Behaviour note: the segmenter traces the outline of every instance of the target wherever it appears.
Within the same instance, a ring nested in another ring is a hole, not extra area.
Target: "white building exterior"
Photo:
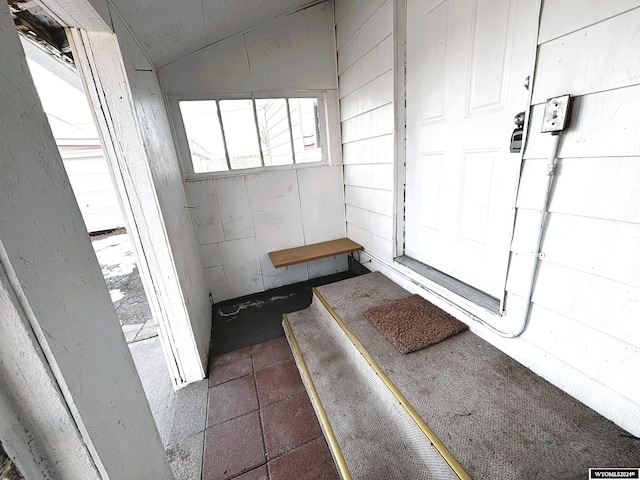
[[[81,81],[72,67],[51,56],[34,43],[20,39],[28,60],[29,69],[61,155],[88,232],[98,232],[117,228],[125,225],[119,201],[108,166],[103,154],[99,138]]]

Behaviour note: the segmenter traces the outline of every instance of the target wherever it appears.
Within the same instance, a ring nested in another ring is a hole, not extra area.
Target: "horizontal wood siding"
[[[546,98],[568,93],[575,97],[571,124],[561,140],[555,184],[551,196],[527,330],[519,340],[521,353],[500,339],[506,351],[513,350],[515,357],[636,435],[640,434],[640,381],[640,229],[640,141],[635,133],[639,130],[636,100],[640,94],[640,61],[637,56],[638,44],[637,30],[640,14],[639,1],[606,2],[563,0],[545,3],[541,22],[539,54],[534,85],[529,135],[516,205],[517,213],[508,283],[507,317],[525,291],[527,274],[535,248],[536,210],[541,208],[545,192],[546,164],[552,141],[549,135],[539,133]]]
[[[505,317],[490,317],[478,307],[464,304],[470,311],[508,333],[517,330],[523,318],[528,318],[528,328],[516,339],[500,337],[468,318],[472,330],[545,378],[636,435],[640,435],[640,265],[640,141],[636,99],[640,98],[640,62],[637,26],[640,22],[640,1],[557,0],[543,4],[529,131],[516,206],[516,220],[508,278]],[[439,299],[406,278],[422,283],[429,283],[393,263],[394,229],[394,204],[397,192],[394,163],[395,137],[393,4],[389,1],[336,0],[336,22],[347,232],[348,237],[364,246],[371,268],[381,270],[412,291],[419,290],[437,304]],[[546,164],[553,142],[551,136],[540,132],[545,99],[568,93],[574,97],[572,120],[561,140],[558,166],[541,248],[542,259],[536,257],[537,212],[542,208],[546,191]],[[531,305],[525,301],[533,263],[540,262]]]
[[[393,19],[393,1],[365,0],[348,1],[336,0],[336,7],[339,89],[342,135],[347,233],[348,237],[364,246],[367,252],[388,260],[392,259],[394,230],[394,151],[395,145],[394,122]]]

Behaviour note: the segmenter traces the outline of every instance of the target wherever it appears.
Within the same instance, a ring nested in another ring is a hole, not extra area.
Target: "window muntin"
[[[231,170],[261,167],[262,163],[260,148],[258,140],[255,118],[253,101],[249,99],[241,100],[222,100],[218,102],[221,114],[221,117]]]
[[[282,165],[292,164],[292,149],[291,136],[287,103],[286,99],[282,98],[274,99],[255,99],[260,134],[265,166]]]
[[[198,173],[216,171],[224,171],[229,169],[227,161],[226,151],[219,120],[217,101],[190,101],[179,103],[180,110],[186,134],[194,172]]]
[[[316,162],[321,160],[321,150],[319,146],[319,133],[317,121],[318,116],[317,107],[317,102],[312,98],[293,98],[288,100],[291,116],[291,122],[296,161],[296,163],[307,163]]]
[[[256,168],[321,162],[323,158],[321,145],[317,97],[305,98],[228,99],[212,100],[182,100],[178,102],[194,173],[211,173]]]

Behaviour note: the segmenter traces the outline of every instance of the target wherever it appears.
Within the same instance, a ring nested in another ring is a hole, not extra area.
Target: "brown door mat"
[[[367,309],[364,313],[365,317],[402,353],[408,353],[422,349],[468,329],[468,326],[429,302],[419,295],[415,294]]]

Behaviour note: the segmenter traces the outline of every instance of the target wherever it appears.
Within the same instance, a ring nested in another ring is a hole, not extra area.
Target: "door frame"
[[[114,30],[112,16],[120,14],[105,2],[92,2],[88,0],[42,0],[42,7],[65,28],[76,59],[76,64],[89,104],[93,111],[104,154],[111,172],[133,246],[140,275],[152,315],[157,324],[160,342],[174,390],[179,389],[206,376],[206,369],[199,352],[167,234],[151,172],[144,162],[133,163],[131,157],[146,158],[146,150],[137,124],[138,120],[131,96],[129,80],[126,76],[124,61]],[[110,108],[110,103],[117,95],[107,98],[107,89],[102,80],[118,85],[122,106]],[[122,136],[126,141],[118,141],[117,135],[126,129],[125,125],[132,127]],[[125,147],[137,153],[124,152]],[[102,64],[96,65],[98,55]]]
[[[394,180],[396,189],[393,215],[395,224],[393,243],[393,253],[394,263],[396,267],[401,265],[397,258],[405,255],[406,222],[405,217],[406,195],[406,136],[407,132],[406,101],[407,35],[407,0],[394,0],[393,27],[394,46],[393,50],[394,88],[395,157]],[[533,46],[533,59],[531,65],[521,151],[519,157],[519,174],[513,193],[510,219],[509,240],[507,244],[511,245],[515,231],[516,207],[528,135],[532,107],[531,103],[534,86],[538,49],[538,42],[540,22],[543,0],[537,0],[536,31],[536,40]],[[506,285],[509,271],[510,255],[510,250],[504,254],[507,267],[505,274],[499,309],[501,316],[505,316]],[[403,268],[408,268],[427,283],[431,281],[412,268],[402,264]],[[451,293],[451,301],[458,305],[456,298],[460,296],[450,290],[446,290]]]

